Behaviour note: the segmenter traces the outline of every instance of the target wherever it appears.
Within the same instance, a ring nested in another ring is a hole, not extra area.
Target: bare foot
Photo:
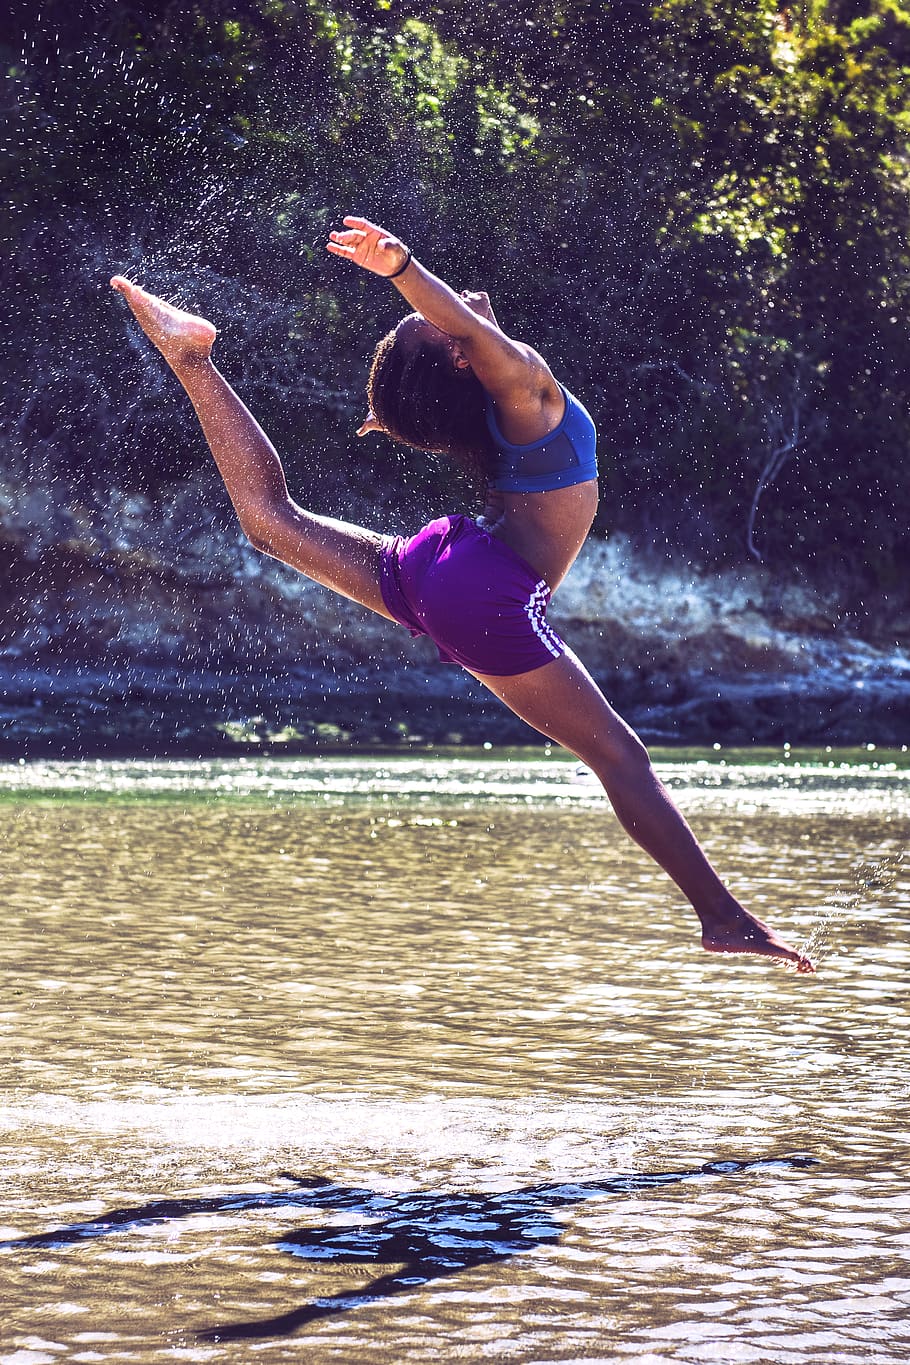
[[[702,944],[706,951],[719,953],[755,954],[792,962],[800,973],[814,973],[815,969],[810,959],[793,948],[760,920],[750,914],[731,897],[721,913],[701,916],[703,929]]]
[[[200,317],[184,312],[148,293],[122,276],[114,276],[109,283],[122,294],[142,329],[172,367],[177,368],[182,364],[207,359],[216,335],[216,328],[208,321]]]

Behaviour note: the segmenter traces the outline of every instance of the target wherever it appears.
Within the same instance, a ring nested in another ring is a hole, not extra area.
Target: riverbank
[[[534,743],[534,732],[483,693],[471,680],[453,671],[446,680],[403,669],[342,674],[296,667],[281,675],[203,670],[181,673],[130,664],[53,670],[0,668],[0,758],[198,757],[267,752],[297,753],[317,749],[493,744],[497,746]],[[676,681],[677,702],[642,701],[611,688],[614,702],[649,744],[684,745],[900,746],[910,741],[910,702],[905,689],[883,681],[858,692],[847,684],[815,689],[808,679],[755,677],[746,682],[718,679]]]
[[[433,646],[254,552],[235,530],[198,525],[200,504],[188,490],[182,502],[159,511],[139,498],[125,499],[101,519],[69,513],[53,539],[36,537],[9,522],[4,548],[7,570],[0,600],[0,758],[201,755],[270,750],[295,753],[316,747],[529,743],[534,734],[459,669],[438,663]],[[651,744],[895,745],[910,743],[910,614],[897,607],[884,619],[844,614],[835,597],[795,582],[783,584],[758,566],[713,573],[644,556],[621,538],[590,542],[555,599],[550,617],[616,705]]]

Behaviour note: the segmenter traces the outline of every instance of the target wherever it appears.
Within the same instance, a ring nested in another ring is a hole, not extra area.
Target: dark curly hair
[[[392,439],[422,451],[449,456],[480,489],[491,476],[496,450],[486,422],[487,394],[470,367],[458,368],[444,339],[396,328],[383,337],[375,349],[367,386],[368,401],[373,416]]]

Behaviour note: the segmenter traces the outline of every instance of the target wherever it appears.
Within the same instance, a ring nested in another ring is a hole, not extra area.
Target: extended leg
[[[701,922],[703,947],[712,952],[757,954],[793,961],[801,972],[813,972],[812,963],[737,903],[714,870],[689,827],[654,772],[645,746],[611,707],[576,657],[568,652],[556,661],[515,677],[476,676],[518,716],[577,755],[598,776],[624,829],[657,861],[690,900]]]
[[[160,351],[191,399],[246,536],[257,548],[288,563],[315,580],[387,617],[379,585],[380,536],[365,529],[306,511],[290,500],[280,459],[264,432],[209,359],[216,329],[208,321],[176,309],[118,276],[111,282],[122,293],[143,330]]]

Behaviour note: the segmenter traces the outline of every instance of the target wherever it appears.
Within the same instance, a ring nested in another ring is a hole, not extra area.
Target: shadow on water
[[[288,1312],[260,1320],[216,1326],[199,1334],[200,1340],[225,1341],[286,1335],[319,1318],[369,1304],[480,1265],[489,1264],[559,1240],[564,1228],[552,1218],[553,1211],[599,1197],[654,1189],[662,1186],[752,1171],[811,1167],[819,1163],[803,1153],[751,1161],[713,1161],[693,1169],[655,1173],[633,1172],[581,1183],[540,1184],[494,1193],[386,1193],[339,1185],[321,1177],[299,1177],[284,1171],[280,1177],[294,1182],[288,1190],[231,1194],[219,1197],[156,1200],[137,1206],[114,1209],[103,1217],[0,1243],[0,1250],[34,1248],[57,1249],[120,1232],[169,1223],[198,1214],[227,1214],[281,1207],[324,1208],[361,1216],[348,1226],[306,1227],[279,1240],[279,1248],[307,1259],[352,1264],[398,1265],[402,1268],[379,1276],[358,1291],[316,1299]]]

